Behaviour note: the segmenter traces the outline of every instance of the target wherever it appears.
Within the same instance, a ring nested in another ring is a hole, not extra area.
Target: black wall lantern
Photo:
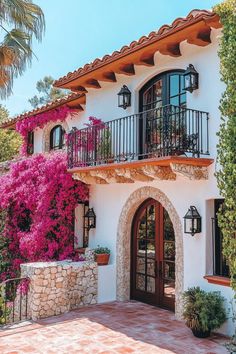
[[[191,93],[198,88],[199,75],[192,64],[189,64],[189,65],[185,72],[184,73],[184,88],[185,90],[190,92]]]
[[[193,236],[197,233],[200,233],[201,231],[201,217],[198,212],[195,206],[190,206],[190,207],[188,210],[188,211],[184,217],[184,232]]]
[[[123,85],[123,86],[119,92],[118,95],[118,107],[125,109],[130,106],[131,106],[131,92],[126,85]]]
[[[84,216],[87,220],[86,225],[88,230],[96,228],[96,216],[94,212],[93,208],[89,208]]]

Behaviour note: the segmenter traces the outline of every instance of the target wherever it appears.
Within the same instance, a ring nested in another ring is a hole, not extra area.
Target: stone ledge
[[[30,278],[29,301],[29,313],[33,320],[34,320],[64,313],[78,308],[82,306],[97,303],[98,275],[97,263],[92,261],[73,262],[68,260],[67,261],[49,262],[40,262],[24,264],[21,265],[21,276]]]

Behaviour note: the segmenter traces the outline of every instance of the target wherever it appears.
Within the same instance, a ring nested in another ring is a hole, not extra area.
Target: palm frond
[[[18,28],[35,36],[37,40],[41,40],[45,29],[45,22],[44,15],[41,8],[38,5],[34,4],[29,0],[0,0],[0,23],[3,22]]]
[[[6,34],[4,41],[1,46],[6,50],[5,48],[8,48],[8,52],[11,53],[12,62],[7,66],[6,61],[1,61],[1,55],[0,58],[0,96],[3,98],[7,97],[11,92],[12,89],[13,79],[17,77],[23,73],[27,65],[31,63],[32,58],[31,41],[31,37],[26,33],[18,29],[15,29]]]
[[[37,40],[41,40],[43,34],[45,29],[45,22],[43,13],[40,7],[36,5],[30,0],[0,0],[0,26],[6,33],[3,41],[0,45],[0,97],[5,98],[10,94],[12,89],[13,79],[22,74],[31,62],[34,54],[31,48],[33,35]],[[9,30],[7,29],[13,27],[13,29]]]

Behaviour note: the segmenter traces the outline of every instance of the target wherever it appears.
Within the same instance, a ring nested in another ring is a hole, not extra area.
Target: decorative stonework
[[[67,134],[69,131],[69,127],[66,121],[61,121],[59,120],[55,122],[51,122],[46,125],[43,130],[42,145],[42,151],[45,152],[49,152],[50,150],[50,133],[54,126],[55,127],[57,125],[61,125]]]
[[[176,175],[173,172],[169,166],[165,166],[159,167],[161,166],[145,165],[147,166],[143,166],[142,169],[143,173],[144,173],[150,177],[152,177],[157,180],[174,180],[176,179]]]
[[[181,295],[183,290],[184,276],[183,253],[183,234],[181,221],[175,209],[170,201],[165,194],[156,188],[150,187],[143,187],[132,193],[126,202],[122,210],[119,220],[117,238],[117,299],[121,301],[129,300],[130,296],[130,273],[131,251],[130,253],[131,245],[131,229],[134,215],[140,204],[148,198],[152,198],[160,202],[167,211],[173,224],[175,233],[176,255],[176,305],[175,312],[177,318],[181,318],[182,308],[182,300]]]
[[[22,277],[30,277],[29,301],[28,299],[30,316],[34,320],[41,318],[52,316],[64,313],[82,306],[97,303],[97,263],[91,261],[77,262],[62,261],[60,262],[43,262],[24,264],[21,265],[21,273]]]
[[[171,168],[174,173],[178,176],[180,176],[185,177],[191,180],[207,180],[208,178],[208,171],[207,167],[194,166],[190,165],[182,164],[177,164],[171,163]]]
[[[144,165],[144,166],[124,168],[118,164],[116,168],[103,169],[99,168],[80,172],[79,170],[73,174],[73,178],[81,181],[87,184],[99,184],[122,183],[133,183],[137,181],[146,182],[157,180],[170,180],[175,181],[177,176],[183,176],[191,180],[202,180],[208,179],[208,172],[207,167],[201,167],[192,165],[175,163],[170,163],[170,166]]]
[[[103,179],[97,176],[96,177],[91,175],[89,172],[89,174],[82,172],[81,173],[77,172],[78,173],[73,173],[72,177],[76,180],[78,180],[86,184],[107,184],[106,180]]]

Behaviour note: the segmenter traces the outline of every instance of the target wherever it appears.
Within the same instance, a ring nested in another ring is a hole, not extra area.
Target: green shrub
[[[213,330],[220,327],[224,323],[226,319],[226,312],[224,306],[224,299],[219,292],[206,292],[202,290],[198,287],[192,287],[183,293],[184,307],[183,317],[184,317],[187,326],[193,330],[201,331],[205,332]]]
[[[94,253],[97,254],[110,254],[110,249],[109,249],[106,247],[100,247],[98,244],[97,248],[94,249]]]

